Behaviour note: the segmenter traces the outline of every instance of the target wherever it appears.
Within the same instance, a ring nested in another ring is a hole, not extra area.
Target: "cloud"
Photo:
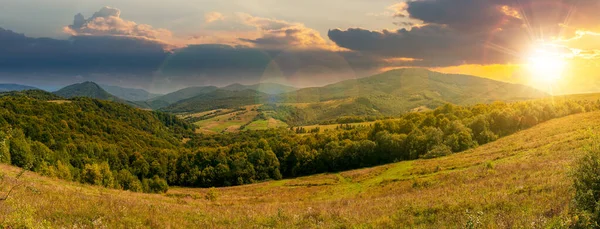
[[[252,16],[248,14],[238,13],[238,16],[241,20],[241,22],[249,26],[255,27],[261,35],[260,37],[252,39],[242,38],[240,40],[259,48],[270,49],[323,49],[335,48],[329,43],[315,30],[307,27],[303,24],[299,23],[293,23],[281,20],[272,19]]]
[[[404,29],[379,31],[360,28],[334,29],[329,31],[328,36],[336,45],[347,49],[389,58],[394,57],[420,59],[409,64],[420,66],[453,66],[465,64],[505,64],[519,62],[530,48],[540,41],[579,40],[579,47],[589,48],[596,42],[584,41],[596,38],[588,33],[584,40],[574,33],[585,27],[600,27],[590,24],[591,19],[599,19],[600,3],[592,0],[522,0],[518,1],[508,0],[414,0],[389,6],[402,21],[393,23]]]
[[[320,49],[265,49],[256,47],[207,44],[201,45],[191,45],[165,52],[162,45],[147,39],[119,36],[74,36],[67,40],[61,40],[46,38],[32,38],[6,30],[0,29],[0,78],[4,81],[18,82],[36,85],[41,84],[66,85],[74,82],[76,76],[82,79],[95,81],[106,84],[142,87],[157,91],[165,92],[189,86],[200,85],[223,85],[237,83],[277,82],[302,86],[316,86],[372,74],[387,66],[388,62],[378,57],[355,52]]]
[[[502,46],[508,46],[517,43],[501,32],[496,33],[494,37],[487,34],[476,34],[462,33],[447,26],[431,24],[418,27],[414,27],[409,30],[401,29],[394,31],[385,30],[381,31],[372,31],[358,28],[343,30],[338,29],[330,30],[328,34],[329,38],[341,47],[386,58],[396,57],[418,59],[408,63],[400,63],[415,66],[446,66],[468,64],[486,64],[507,62],[515,58],[515,54],[504,50],[500,51],[491,50],[490,46],[493,42]]]
[[[212,22],[225,20],[225,19],[224,15],[218,12],[210,12],[206,14],[205,15],[205,22],[208,23],[212,23]]]
[[[120,17],[121,13],[119,9],[108,7],[104,7],[87,19],[81,14],[77,14],[74,18],[73,24],[63,28],[63,31],[73,36],[116,36],[131,37],[159,41],[171,40],[172,34],[169,30],[163,29],[156,29],[149,25],[143,24],[138,24],[132,21],[125,20]]]

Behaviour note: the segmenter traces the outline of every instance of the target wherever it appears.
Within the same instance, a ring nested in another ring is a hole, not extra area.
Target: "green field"
[[[0,226],[9,225],[37,228],[48,227],[121,228],[226,228],[234,227],[277,228],[469,228],[547,228],[567,221],[574,192],[569,174],[574,161],[579,158],[590,139],[590,131],[599,132],[600,113],[594,112],[555,119],[471,150],[436,159],[409,161],[370,168],[233,187],[210,189],[186,188],[172,188],[165,194],[145,194],[114,190],[47,178],[28,172],[19,180],[13,179],[20,169],[0,164],[0,170],[4,177],[0,186],[2,196],[12,186],[20,184],[6,201],[0,202]]]

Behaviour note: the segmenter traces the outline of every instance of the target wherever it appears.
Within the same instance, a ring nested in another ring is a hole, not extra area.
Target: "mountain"
[[[220,88],[224,90],[237,91],[248,90],[253,90],[261,92],[268,94],[278,94],[290,92],[298,90],[298,88],[297,88],[290,86],[274,83],[259,83],[261,84],[248,85],[236,84],[232,84],[225,87]]]
[[[213,106],[197,105],[208,103],[204,101],[211,96],[200,96],[176,103],[163,109],[170,112],[199,112],[216,107],[233,107],[243,105],[275,103],[280,104],[286,104],[287,116],[296,116],[294,124],[307,124],[303,122],[315,122],[332,119],[342,116],[394,116],[414,110],[432,109],[447,103],[466,105],[481,103],[490,103],[496,101],[514,101],[545,97],[547,94],[523,85],[513,84],[468,75],[446,74],[415,68],[394,70],[364,78],[344,81],[322,87],[306,88],[276,95],[250,93],[250,97],[243,98],[241,94],[231,94],[226,100],[227,93],[221,92],[218,105]],[[242,85],[231,85],[223,89],[237,90],[246,87]],[[226,104],[227,100],[233,104]]]
[[[249,89],[238,91],[233,91],[221,89],[216,89],[218,90],[198,95],[194,97],[180,101],[160,110],[168,112],[177,113],[203,111],[228,108],[236,108],[242,106],[254,104],[268,103],[269,95],[265,93]]]
[[[282,95],[282,99],[288,102],[320,102],[345,98],[362,97],[368,98],[380,107],[392,106],[389,108],[412,107],[440,103],[467,104],[486,103],[500,100],[501,101],[537,98],[548,96],[547,94],[523,85],[507,83],[468,75],[448,74],[439,73],[424,69],[411,68],[390,71],[369,77],[358,79],[348,80],[322,87],[301,89],[297,91]]]
[[[113,95],[125,100],[132,101],[144,101],[161,96],[163,96],[159,94],[154,94],[142,89],[128,88],[121,87],[117,86],[105,85],[100,85],[104,90]]]
[[[93,82],[82,82],[84,83],[75,84],[67,86],[55,92],[55,94],[65,98],[82,97],[92,98],[97,99],[113,101],[120,99],[110,94],[97,84]]]
[[[0,92],[15,91],[33,90],[37,89],[37,88],[29,86],[16,84],[0,84]]]
[[[111,94],[106,91],[99,85],[93,82],[82,82],[84,83],[75,84],[67,86],[53,93],[59,96],[70,99],[76,97],[83,97],[95,99],[111,101],[120,103],[128,105],[134,107],[139,108],[143,108],[148,109],[149,107],[144,104],[140,104],[122,99]]]
[[[209,93],[214,91],[218,89],[217,87],[213,86],[203,86],[199,87],[190,87],[179,90],[165,95],[153,98],[144,102],[145,105],[154,109],[160,109],[168,106],[179,101],[185,100],[199,95]]]

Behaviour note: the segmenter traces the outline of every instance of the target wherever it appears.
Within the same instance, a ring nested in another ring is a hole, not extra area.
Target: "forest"
[[[85,98],[62,100],[39,91],[0,95],[0,162],[12,164],[51,177],[131,191],[160,193],[167,191],[169,185],[192,187],[215,187],[236,185],[367,167],[400,161],[439,157],[464,151],[552,119],[578,113],[599,110],[600,101],[549,99],[509,103],[499,102],[469,106],[445,105],[431,111],[407,113],[396,118],[381,120],[369,125],[359,126],[346,126],[317,133],[296,133],[293,128],[285,128],[222,134],[194,134],[194,126],[170,114],[140,110],[122,104]]]

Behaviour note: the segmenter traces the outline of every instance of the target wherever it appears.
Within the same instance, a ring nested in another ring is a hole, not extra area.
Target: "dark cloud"
[[[329,38],[334,41],[337,45],[348,49],[381,56],[388,58],[393,58],[397,57],[418,59],[422,61],[406,63],[411,65],[428,66],[445,66],[467,64],[487,64],[505,62],[515,58],[514,54],[506,51],[495,51],[490,48],[491,45],[502,46],[512,43],[512,38],[505,36],[503,31],[499,31],[494,34],[472,34],[460,32],[443,25],[432,24],[419,27],[414,27],[410,30],[402,29],[395,31],[371,31],[363,29],[355,29],[341,30],[337,29],[329,31]]]
[[[267,49],[245,46],[213,45],[194,45],[165,52],[161,43],[132,37],[110,36],[75,36],[67,40],[60,40],[45,38],[31,38],[6,30],[0,30],[0,82],[17,82],[36,85],[49,83],[63,85],[81,81],[91,80],[101,83],[125,86],[135,86],[163,92],[193,85],[223,85],[233,83],[255,83],[263,81],[272,81],[303,86],[325,84],[370,74],[385,66],[385,62],[379,58],[352,52],[341,52],[322,49]]]

